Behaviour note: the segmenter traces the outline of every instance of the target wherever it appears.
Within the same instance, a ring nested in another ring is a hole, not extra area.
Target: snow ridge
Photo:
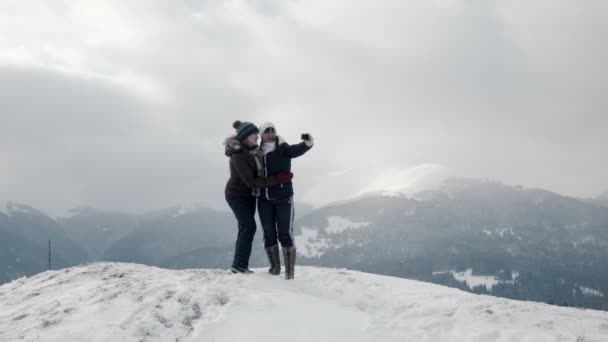
[[[109,263],[96,263],[68,269],[45,272],[29,278],[22,278],[0,287],[0,341],[240,341],[339,341],[360,342],[385,341],[579,341],[582,335],[587,342],[608,340],[608,312],[557,307],[538,303],[515,301],[471,294],[456,289],[404,279],[368,274],[354,271],[307,267],[296,267],[296,280],[290,281],[267,274],[263,268],[250,275],[234,275],[224,270],[169,270],[133,264]]]

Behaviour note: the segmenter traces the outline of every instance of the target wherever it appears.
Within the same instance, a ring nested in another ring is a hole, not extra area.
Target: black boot
[[[233,267],[229,270],[233,273],[242,273],[246,274],[251,273],[255,273],[248,268],[249,267],[242,268],[244,267]]]
[[[294,279],[295,266],[296,256],[296,248],[297,247],[294,246],[290,247],[282,247],[283,251],[285,267],[285,279]]]
[[[278,245],[273,245],[275,246],[267,247],[265,248],[269,261],[270,265],[270,269],[267,271],[272,275],[278,275],[281,273],[280,254]]]

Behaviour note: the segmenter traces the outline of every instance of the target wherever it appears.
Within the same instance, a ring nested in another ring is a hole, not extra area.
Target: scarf
[[[276,142],[274,141],[272,142],[264,142],[261,148],[263,155],[265,155],[272,152],[276,150]]]
[[[249,152],[253,157],[256,163],[257,175],[258,178],[263,177],[263,167],[262,158],[263,154],[261,150],[257,148],[250,150]],[[252,189],[252,195],[259,197],[260,193],[260,189]]]

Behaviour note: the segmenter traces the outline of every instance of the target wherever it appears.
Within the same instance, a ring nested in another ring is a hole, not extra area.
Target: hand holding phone
[[[305,143],[308,147],[312,147],[314,144],[313,138],[310,134],[306,133],[301,135],[301,138]]]

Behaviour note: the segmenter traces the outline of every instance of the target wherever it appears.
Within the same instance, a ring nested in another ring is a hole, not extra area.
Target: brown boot
[[[285,269],[285,279],[294,279],[295,268],[296,254],[296,248],[297,247],[294,246],[290,247],[284,247],[282,248],[284,257]]]
[[[268,271],[269,274],[275,275],[279,275],[281,272],[280,255],[279,248],[278,244],[273,246],[265,248],[268,258],[270,264],[270,268]]]

